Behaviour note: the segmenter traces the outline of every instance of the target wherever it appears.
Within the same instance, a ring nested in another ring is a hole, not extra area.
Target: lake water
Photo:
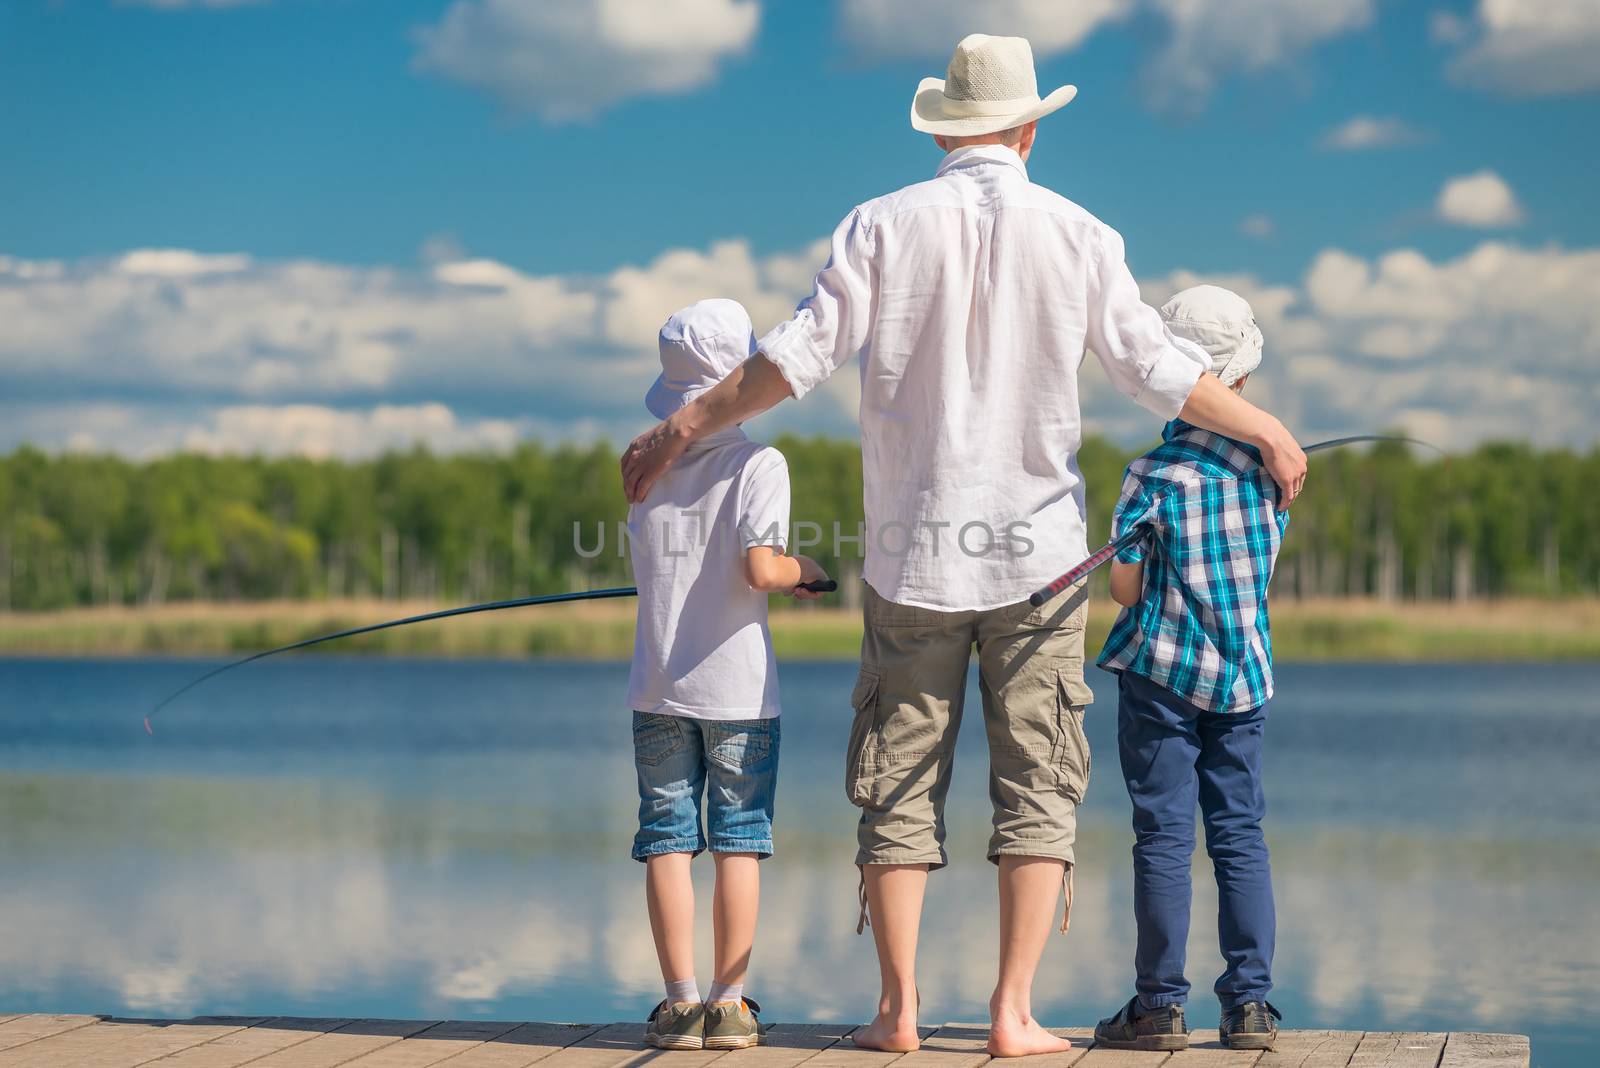
[[[223,677],[165,712],[148,738],[139,723],[150,703],[209,664],[195,661],[0,660],[0,1011],[108,1012],[169,1016],[211,1013],[502,1019],[641,1019],[658,996],[658,976],[642,906],[642,869],[627,858],[635,806],[623,664],[281,658]],[[1290,1026],[1399,1030],[1479,1029],[1532,1033],[1536,1065],[1593,1065],[1600,946],[1600,664],[1411,666],[1283,665],[1267,735],[1268,820],[1280,919],[1275,998]],[[861,1019],[874,1005],[876,971],[869,937],[855,936],[854,814],[840,787],[853,663],[790,663],[782,666],[785,714],[776,857],[764,865],[763,915],[751,985],[772,1018]],[[1040,974],[1035,1012],[1049,1024],[1092,1024],[1131,993],[1130,812],[1114,756],[1114,680],[1098,673],[1087,728],[1098,762],[1080,821],[1078,893],[1071,936],[1053,938]],[[983,1019],[995,958],[994,870],[982,859],[989,823],[981,722],[970,714],[957,760],[948,869],[932,877],[920,974],[925,1022]],[[1214,884],[1197,870],[1190,1024],[1215,1025]],[[709,924],[702,907],[702,964],[709,964]]]

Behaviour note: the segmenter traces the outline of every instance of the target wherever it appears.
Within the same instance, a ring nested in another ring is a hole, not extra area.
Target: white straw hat
[[[1039,98],[1031,46],[1025,38],[972,34],[960,40],[949,64],[946,79],[923,78],[911,105],[911,125],[926,133],[966,136],[997,132],[1028,123],[1063,107],[1076,96],[1076,86],[1061,86],[1044,99]]]
[[[665,419],[693,398],[713,387],[755,353],[757,343],[749,314],[739,302],[724,298],[714,298],[697,302],[671,315],[659,331],[658,344],[663,370],[646,395],[645,404],[650,413],[660,419]]]
[[[1226,385],[1231,385],[1256,369],[1262,361],[1263,337],[1248,302],[1232,290],[1205,284],[1187,288],[1174,296],[1159,310],[1171,333],[1203,348],[1212,359],[1211,371]]]

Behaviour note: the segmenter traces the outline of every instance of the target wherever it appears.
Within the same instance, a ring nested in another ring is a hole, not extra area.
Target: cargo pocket
[[[851,703],[854,713],[846,754],[845,791],[850,804],[860,807],[868,805],[873,780],[880,772],[879,748],[880,744],[878,717],[879,673],[877,667],[863,664],[851,696]]]
[[[1083,725],[1086,706],[1093,700],[1093,692],[1084,681],[1081,662],[1057,668],[1056,733],[1052,754],[1052,765],[1057,773],[1060,786],[1074,803],[1081,803],[1088,787],[1092,761],[1090,749]]]

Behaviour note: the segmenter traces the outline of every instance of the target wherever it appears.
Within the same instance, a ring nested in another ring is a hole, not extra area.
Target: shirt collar
[[[692,442],[689,446],[689,450],[697,450],[703,448],[710,448],[748,440],[747,436],[740,426],[736,425],[709,434]]]
[[[961,147],[949,152],[942,160],[936,172],[936,177],[941,177],[955,168],[974,166],[990,163],[998,163],[1014,167],[1026,180],[1027,174],[1024,162],[1015,150],[1007,146],[996,144],[979,144]]]

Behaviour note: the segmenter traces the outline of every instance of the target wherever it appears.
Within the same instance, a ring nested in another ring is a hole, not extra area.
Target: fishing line
[[[1029,604],[1037,608],[1057,594],[1084,579],[1123,550],[1132,546],[1146,536],[1150,528],[1149,523],[1140,523],[1095,551],[1090,556],[1044,587],[1030,595]],[[1431,444],[1406,437],[1387,435],[1355,435],[1320,442],[1304,447],[1302,451],[1308,454],[1351,444],[1369,442],[1404,443],[1426,448],[1436,452],[1442,452]]]
[[[146,732],[152,734],[151,718],[173,702],[199,685],[228,671],[271,656],[331,641],[429,621],[477,613],[540,605],[637,596],[637,587],[618,587],[496,601],[441,610],[344,630],[306,639],[250,655],[215,668],[197,677],[163,699],[143,718]],[[833,579],[801,584],[797,587],[817,594],[837,591],[837,584]]]

